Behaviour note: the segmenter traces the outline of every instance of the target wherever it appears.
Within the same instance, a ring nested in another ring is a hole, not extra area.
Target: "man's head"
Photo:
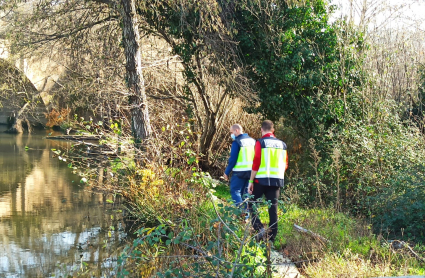
[[[239,136],[239,135],[243,134],[243,130],[241,125],[239,124],[235,124],[230,127],[230,133],[235,135],[235,137]]]
[[[264,135],[268,133],[274,133],[274,126],[273,122],[269,120],[264,120],[266,121],[263,121],[261,125],[261,129],[262,135]]]

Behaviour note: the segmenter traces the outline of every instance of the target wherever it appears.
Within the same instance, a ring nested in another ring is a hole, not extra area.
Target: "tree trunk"
[[[208,171],[210,167],[210,154],[212,145],[212,141],[217,130],[216,115],[215,113],[208,113],[206,117],[206,120],[204,124],[204,129],[202,130],[202,134],[200,139],[199,150],[199,154],[200,152],[203,156],[200,160],[200,164],[201,168],[205,171]]]
[[[126,79],[129,91],[129,103],[131,108],[132,126],[133,137],[134,137],[137,143],[149,137],[151,133],[151,129],[149,117],[147,100],[141,64],[141,51],[139,45],[140,38],[139,33],[137,19],[135,4],[135,0],[121,0],[121,5],[120,9],[122,20],[123,42],[126,61]]]
[[[23,133],[23,129],[22,124],[23,120],[25,120],[24,113],[25,111],[28,107],[30,103],[28,102],[27,101],[21,109],[20,109],[15,117],[15,121],[12,126],[12,127],[5,132],[10,133]],[[30,125],[29,127],[28,125],[29,132],[30,134]],[[27,124],[29,125],[29,121],[27,121]]]

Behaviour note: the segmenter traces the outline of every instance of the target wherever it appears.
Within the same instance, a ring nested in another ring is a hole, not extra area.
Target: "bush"
[[[270,274],[271,270],[267,265],[266,247],[264,243],[256,243],[250,232],[250,225],[243,222],[241,212],[238,208],[220,202],[204,200],[191,208],[191,213],[176,221],[170,222],[151,228],[143,228],[138,231],[138,238],[134,240],[133,245],[126,248],[119,258],[118,262],[120,266],[120,275],[124,276],[131,272],[139,272],[146,267],[140,262],[161,262],[161,267],[158,267],[149,274],[151,277],[156,271],[156,277],[266,277],[266,273]]]
[[[394,235],[399,235],[402,229],[416,240],[424,236],[422,232],[425,228],[423,203],[425,196],[423,186],[425,179],[422,173],[425,165],[423,158],[425,154],[425,141],[419,130],[414,126],[404,124],[399,118],[400,108],[391,101],[369,103],[366,112],[367,118],[348,115],[344,121],[321,133],[317,134],[315,138],[310,140],[308,150],[300,160],[300,171],[289,169],[288,187],[292,193],[291,198],[296,191],[296,199],[300,205],[309,205],[330,206],[340,210],[369,217],[374,224],[376,232],[386,231]]]
[[[421,165],[414,167],[406,166],[407,169],[400,170],[397,175],[388,179],[388,187],[383,188],[376,196],[370,197],[370,201],[372,208],[374,214],[372,218],[378,231],[395,233],[399,236],[407,235],[407,238],[417,241],[419,240],[424,241],[425,237],[425,180],[424,173],[425,167]]]

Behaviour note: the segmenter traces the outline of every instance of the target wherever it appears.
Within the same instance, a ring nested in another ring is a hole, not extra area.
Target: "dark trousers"
[[[269,231],[268,236],[271,241],[274,241],[277,234],[278,228],[278,214],[277,216],[278,201],[280,193],[280,187],[276,186],[264,186],[254,182],[254,189],[252,194],[254,201],[258,201],[264,194],[266,201],[270,201],[271,205],[268,210],[269,214]],[[253,228],[257,231],[262,230],[260,229],[265,227],[262,224],[258,215],[256,209],[253,209],[253,204],[251,201],[249,204],[249,208],[252,213],[252,222]],[[260,203],[256,203],[257,209],[260,205]]]

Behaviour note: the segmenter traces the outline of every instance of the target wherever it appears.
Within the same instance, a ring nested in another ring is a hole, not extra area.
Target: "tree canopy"
[[[313,131],[318,124],[328,124],[335,121],[344,110],[341,98],[337,99],[333,96],[340,96],[345,88],[344,83],[353,83],[353,79],[360,77],[353,73],[354,62],[343,56],[343,43],[339,37],[340,27],[337,23],[329,23],[329,16],[332,11],[333,7],[327,5],[326,1],[317,0],[291,4],[287,1],[242,1],[236,10],[235,17],[237,31],[236,36],[244,61],[249,67],[249,76],[254,80],[260,101],[260,105],[252,107],[252,111],[258,111],[268,118],[277,120],[283,117],[291,119],[300,127]],[[361,37],[356,41],[351,38],[350,46],[361,47]],[[342,68],[351,62],[351,68],[344,72]],[[329,105],[326,101],[335,102]]]

